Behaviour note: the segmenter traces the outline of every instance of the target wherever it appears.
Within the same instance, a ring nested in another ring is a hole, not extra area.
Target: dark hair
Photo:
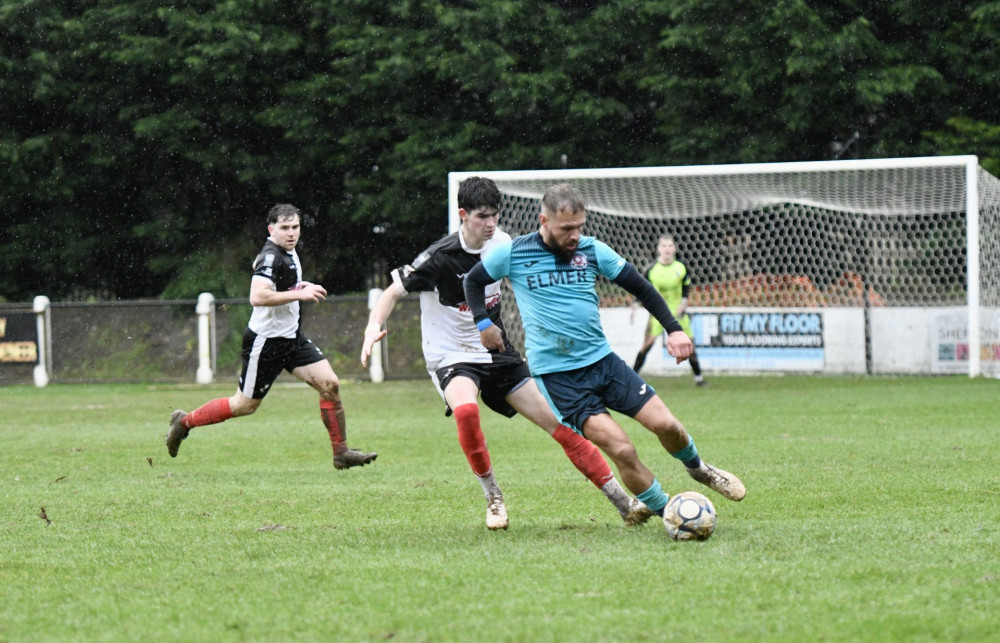
[[[273,206],[268,213],[267,220],[268,225],[272,225],[276,223],[280,220],[289,220],[297,217],[301,219],[301,213],[299,209],[290,204],[278,204]]]
[[[458,194],[458,207],[467,211],[471,211],[478,208],[488,208],[499,210],[501,198],[500,191],[493,180],[481,177],[470,177],[460,182]]]

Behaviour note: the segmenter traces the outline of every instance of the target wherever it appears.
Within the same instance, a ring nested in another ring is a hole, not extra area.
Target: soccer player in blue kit
[[[652,512],[625,492],[596,446],[568,427],[561,426],[537,388],[521,355],[509,342],[499,351],[487,351],[480,343],[479,333],[465,299],[462,277],[496,244],[510,241],[510,237],[498,227],[502,195],[493,180],[471,176],[460,183],[458,194],[458,213],[462,222],[459,230],[433,243],[410,263],[392,271],[392,283],[372,306],[362,348],[361,360],[366,366],[374,344],[386,336],[385,324],[396,303],[409,292],[420,292],[422,346],[429,374],[456,421],[459,443],[482,488],[487,502],[486,524],[490,530],[508,529],[509,520],[503,495],[494,475],[490,454],[482,429],[478,398],[495,413],[509,418],[518,413],[544,430],[561,445],[568,458],[614,505],[627,525],[641,524],[650,518]],[[502,297],[500,283],[488,285],[488,309],[492,322],[502,329]]]
[[[479,329],[482,344],[491,351],[503,348],[503,333],[488,318],[484,293],[486,285],[507,276],[513,289],[526,334],[526,356],[532,376],[560,420],[590,439],[616,464],[623,484],[653,511],[661,515],[669,497],[651,470],[639,460],[634,444],[610,414],[608,408],[633,418],[655,434],[666,451],[684,464],[690,477],[735,502],[745,497],[746,487],[736,476],[702,461],[694,442],[686,430],[650,386],[611,349],[601,325],[595,281],[601,274],[634,295],[667,330],[667,350],[679,363],[690,356],[694,346],[657,291],[635,267],[602,242],[580,233],[586,222],[586,204],[579,192],[566,182],[548,188],[542,199],[539,230],[493,248],[467,275],[464,282],[466,299]]]

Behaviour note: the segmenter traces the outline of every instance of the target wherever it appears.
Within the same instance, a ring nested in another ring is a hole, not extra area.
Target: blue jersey
[[[612,352],[601,325],[598,297],[594,287],[599,273],[613,280],[626,265],[626,261],[608,246],[592,237],[581,236],[575,256],[568,261],[554,255],[543,243],[538,232],[514,238],[511,242],[498,245],[483,258],[484,268],[495,281],[507,276],[512,286],[525,330],[527,359],[533,375],[573,370],[593,364]]]

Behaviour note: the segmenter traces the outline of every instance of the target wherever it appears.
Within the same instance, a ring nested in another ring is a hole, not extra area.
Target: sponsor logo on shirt
[[[501,293],[494,294],[486,299],[486,305],[487,309],[493,308],[500,303],[501,297]],[[457,307],[460,312],[466,313],[471,311],[469,305],[465,301],[459,303]]]
[[[564,270],[527,275],[525,278],[526,283],[530,290],[533,290],[555,286],[581,284],[592,284],[594,281],[589,272],[582,270]]]

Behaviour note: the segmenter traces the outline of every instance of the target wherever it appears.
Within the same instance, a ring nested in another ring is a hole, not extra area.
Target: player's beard
[[[542,242],[547,249],[560,260],[567,262],[571,261],[578,249],[578,243],[571,250],[562,245],[558,244],[552,235],[547,235],[543,229],[540,233]]]
[[[570,262],[577,253],[578,246],[574,246],[571,250],[564,247],[560,246],[555,248],[557,256],[561,259],[566,262]]]

